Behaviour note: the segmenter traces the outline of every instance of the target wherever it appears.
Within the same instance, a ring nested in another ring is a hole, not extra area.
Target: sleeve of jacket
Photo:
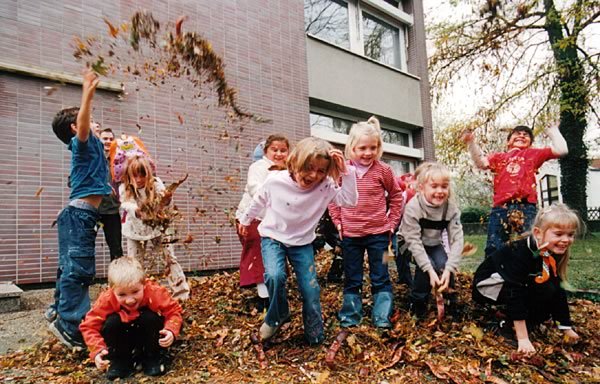
[[[125,211],[128,215],[134,215],[131,217],[135,217],[135,213],[138,207],[136,200],[132,198],[126,199],[125,186],[122,182],[119,186],[119,194],[121,202],[120,209],[121,217]]]
[[[564,326],[568,327],[572,325],[570,315],[570,311],[568,306],[566,290],[561,287],[559,281],[557,292],[552,303],[552,317],[560,326]]]
[[[103,292],[98,298],[91,309],[86,315],[79,327],[85,342],[88,348],[90,359],[93,361],[98,353],[107,348],[105,341],[101,334],[101,329],[109,315],[115,312],[111,301],[113,294],[110,289]]]
[[[257,161],[250,165],[248,172],[247,179],[247,187],[248,193],[252,198],[255,195],[260,187],[265,181],[268,176],[268,168],[265,160],[262,159]]]
[[[403,200],[402,191],[399,186],[393,173],[392,169],[388,165],[383,174],[383,180],[385,189],[388,193],[387,198],[389,204],[388,207],[388,214],[389,232],[395,232],[400,222],[403,205]]]
[[[157,312],[161,314],[164,318],[164,328],[172,332],[176,338],[179,334],[182,323],[182,309],[179,303],[175,300],[172,297],[166,288],[158,285],[159,284],[152,284],[152,293],[151,300],[152,300]]]
[[[272,178],[268,178],[263,185],[259,188],[257,192],[254,196],[250,204],[246,209],[239,219],[241,225],[247,226],[259,215],[262,210],[268,206],[270,199],[270,195],[269,188]]]
[[[421,218],[421,210],[416,196],[406,205],[400,228],[401,233],[405,239],[406,243],[414,258],[417,265],[423,272],[427,272],[433,268],[430,260],[424,248],[421,238],[421,227],[418,220]]]
[[[451,272],[456,273],[458,269],[460,261],[462,257],[462,252],[464,244],[464,238],[462,225],[460,221],[460,212],[456,205],[450,202],[452,209],[452,214],[447,227],[450,250],[445,268]]]

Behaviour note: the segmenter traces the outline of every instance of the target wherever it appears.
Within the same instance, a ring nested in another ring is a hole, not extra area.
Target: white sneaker
[[[277,325],[277,327],[273,327],[269,326],[265,321],[261,326],[259,331],[262,342],[270,338],[276,333],[279,328]]]

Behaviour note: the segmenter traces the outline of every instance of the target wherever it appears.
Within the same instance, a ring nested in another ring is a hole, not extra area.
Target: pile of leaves
[[[509,332],[503,335],[491,325],[498,324],[487,311],[474,307],[470,299],[470,276],[463,274],[458,275],[458,291],[462,312],[461,319],[438,321],[433,306],[428,318],[417,322],[405,309],[407,290],[396,286],[396,307],[393,330],[379,331],[369,325],[371,299],[368,287],[364,295],[365,319],[362,325],[348,330],[345,340],[339,342],[340,330],[336,315],[341,303],[342,286],[321,281],[321,297],[325,325],[326,339],[322,346],[308,347],[303,338],[300,302],[294,279],[289,279],[288,293],[292,312],[291,321],[283,326],[272,341],[254,345],[251,340],[261,323],[264,315],[258,312],[253,303],[254,290],[239,290],[237,273],[220,272],[211,276],[192,280],[193,296],[185,305],[183,334],[172,349],[173,360],[169,374],[158,379],[148,378],[139,373],[125,382],[290,383],[295,382],[318,383],[544,383],[553,382],[586,383],[600,381],[600,338],[596,331],[600,326],[600,305],[582,299],[570,302],[573,320],[582,339],[575,345],[565,344],[561,332],[548,325],[531,335],[538,353],[528,358],[516,354],[516,343]],[[0,378],[7,382],[85,383],[105,381],[103,376],[83,352],[69,352],[50,335],[46,342],[33,348],[0,357]],[[318,255],[318,276],[324,278],[331,258],[329,251]],[[340,347],[332,360],[328,358],[336,347]],[[264,352],[264,359],[259,359],[259,349]]]

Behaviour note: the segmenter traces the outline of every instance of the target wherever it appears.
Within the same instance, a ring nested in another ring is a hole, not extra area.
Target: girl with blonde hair
[[[487,257],[475,272],[473,286],[473,299],[480,303],[505,304],[507,317],[512,320],[518,344],[518,352],[534,353],[535,349],[529,338],[528,330],[551,318],[563,332],[566,340],[575,341],[580,337],[573,329],[564,284],[567,278],[567,267],[571,246],[581,228],[581,222],[577,213],[564,204],[556,204],[541,209],[536,216],[529,236],[507,244]]]
[[[320,301],[320,289],[317,279],[312,243],[315,238],[315,230],[320,218],[331,201],[344,206],[351,206],[356,204],[358,198],[354,168],[346,166],[342,153],[323,140],[311,137],[300,141],[289,156],[287,162],[287,170],[275,171],[270,175],[256,193],[250,205],[240,217],[240,233],[246,237],[250,225],[260,212],[264,212],[263,219],[258,227],[261,238],[262,255],[265,272],[264,276],[270,299],[269,306],[263,323],[260,328],[261,339],[265,340],[273,336],[282,324],[290,318],[290,312],[286,291],[286,257],[293,268],[302,299],[305,340],[311,345],[320,344],[324,338],[323,322]],[[335,182],[339,180],[341,174],[341,187]]]
[[[390,166],[380,161],[384,149],[378,118],[372,117],[367,121],[354,124],[351,129],[345,151],[349,164],[357,168],[357,185],[359,197],[358,204],[354,207],[342,207],[330,205],[329,210],[332,220],[340,234],[342,248],[344,271],[344,292],[342,306],[339,313],[341,327],[357,326],[362,320],[362,290],[364,267],[364,253],[367,251],[373,300],[372,321],[373,325],[380,328],[390,328],[392,325],[389,319],[393,309],[393,298],[392,287],[387,264],[384,260],[384,253],[388,248],[399,223],[403,200],[401,191]]]

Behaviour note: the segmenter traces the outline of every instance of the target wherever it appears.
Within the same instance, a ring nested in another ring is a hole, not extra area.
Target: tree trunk
[[[588,91],[583,78],[584,71],[575,46],[576,36],[568,36],[565,41],[559,15],[552,0],[545,0],[544,4],[547,16],[545,28],[548,34],[559,75],[560,101],[560,123],[559,128],[566,140],[569,151],[568,155],[559,160],[561,168],[561,194],[564,202],[572,208],[578,211],[583,220],[587,222],[587,176],[588,168],[587,149],[583,139],[584,133],[587,125],[586,114],[588,103]]]

